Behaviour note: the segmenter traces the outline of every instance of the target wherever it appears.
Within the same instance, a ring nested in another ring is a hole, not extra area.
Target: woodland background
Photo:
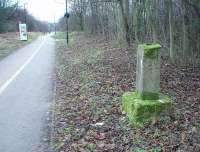
[[[108,40],[117,40],[120,44],[125,42],[129,45],[133,44],[154,42],[161,43],[165,49],[166,55],[170,58],[172,62],[182,66],[199,67],[200,63],[200,4],[199,0],[71,0],[70,11],[69,25],[70,30],[77,31],[84,31],[93,35],[102,35]],[[59,29],[64,30],[66,29],[65,18],[61,18],[59,24]]]
[[[69,27],[71,31],[83,31],[88,34],[95,35],[99,35],[104,37],[108,40],[117,40],[119,44],[126,43],[128,47],[132,44],[156,42],[161,43],[165,50],[165,54],[170,58],[171,62],[183,66],[196,68],[200,66],[200,4],[199,0],[68,0],[69,14],[70,12],[69,23]],[[18,25],[19,21],[27,23],[29,31],[40,31],[45,32],[55,28],[53,22],[52,24],[40,21],[31,16],[26,10],[15,1],[11,0],[0,0],[0,33],[18,31]],[[64,17],[60,19],[58,26],[58,30],[66,31],[66,18]]]
[[[19,22],[23,22],[22,23],[26,22],[28,26],[28,31],[41,32],[47,32],[52,25],[46,22],[40,21],[38,20],[28,13],[24,7],[25,6],[20,6],[18,2],[15,0],[0,0],[0,33],[11,32],[17,32],[18,30],[18,26]]]

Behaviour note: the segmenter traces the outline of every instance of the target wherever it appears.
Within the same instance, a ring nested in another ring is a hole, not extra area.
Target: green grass
[[[67,37],[67,33],[62,31],[63,32],[58,32],[54,35],[52,36],[56,39],[65,39],[65,41]],[[73,37],[78,35],[79,34],[81,33],[79,32],[69,32],[69,36],[68,34],[69,38],[70,41],[72,37],[73,40]]]
[[[52,148],[57,151],[61,149],[64,145],[64,142],[60,142],[58,143],[54,143]]]
[[[57,40],[55,41],[59,41],[59,42],[64,44],[65,47],[71,48],[75,45],[76,41],[76,37],[79,35],[80,35],[84,34],[80,32],[69,32],[69,36],[68,34],[69,38],[69,43],[67,46],[67,39],[66,41],[67,35],[67,33],[65,32],[57,32],[56,35],[51,36]]]
[[[58,39],[66,39],[66,32],[57,32],[54,36],[53,34],[53,38]]]
[[[94,151],[96,148],[96,144],[92,143],[90,143],[86,145],[86,149],[88,149],[90,151]]]
[[[85,85],[81,89],[81,90],[85,90],[85,88],[90,87],[90,84],[93,83],[92,78],[93,76],[89,70],[88,72],[87,65],[89,64],[93,64],[97,63],[100,58],[101,60],[101,57],[104,52],[102,49],[98,48],[84,48],[84,46],[80,48],[82,50],[78,52],[75,46],[78,45],[79,42],[82,37],[81,38],[79,37],[83,34],[82,33],[74,32],[69,33],[70,40],[68,46],[66,43],[66,39],[62,39],[65,38],[62,36],[66,33],[64,32],[58,32],[57,35],[52,36],[57,40],[57,45],[59,50],[63,50],[59,52],[58,51],[59,61],[60,63],[58,67],[58,72],[61,78],[64,80],[72,79],[74,77],[73,72],[74,69],[76,68],[81,69],[79,72],[79,78]],[[66,54],[67,52],[67,56],[65,56]]]
[[[156,147],[146,150],[148,148],[145,149],[141,148],[137,148],[132,151],[135,152],[163,152],[163,149],[161,145],[160,147]]]

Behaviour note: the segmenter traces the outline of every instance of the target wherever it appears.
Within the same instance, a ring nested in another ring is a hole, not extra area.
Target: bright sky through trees
[[[22,0],[20,1],[21,5],[26,4],[26,8],[29,12],[31,14],[38,19],[43,21],[54,22],[54,17],[56,21],[61,17],[64,16],[65,10],[65,0]]]

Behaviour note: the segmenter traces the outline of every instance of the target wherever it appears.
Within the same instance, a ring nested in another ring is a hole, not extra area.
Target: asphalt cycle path
[[[50,107],[53,96],[53,79],[52,79],[54,67],[54,58],[55,44],[54,39],[48,35],[46,36],[42,36],[32,43],[14,52],[14,53],[0,61],[0,152],[35,152],[39,146],[43,130],[45,116]]]

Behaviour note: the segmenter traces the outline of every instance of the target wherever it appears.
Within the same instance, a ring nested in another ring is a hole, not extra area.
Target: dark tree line
[[[26,21],[28,29],[28,31],[34,31],[47,32],[49,29],[50,24],[46,22],[43,22],[36,19],[27,12],[27,11],[20,7],[19,6],[17,2],[13,2],[12,0],[0,0],[0,33],[9,32],[14,32],[18,31],[18,26],[19,22],[20,22],[24,23],[26,19]]]
[[[69,21],[71,30],[80,30],[88,33],[105,36],[108,39],[114,39],[120,42],[125,41],[129,45],[134,42],[134,43],[157,42],[162,44],[167,51],[166,51],[172,62],[187,66],[187,65],[198,66],[200,65],[200,4],[199,0],[71,0],[70,17]],[[60,29],[65,29],[65,19],[61,18],[59,25]]]

